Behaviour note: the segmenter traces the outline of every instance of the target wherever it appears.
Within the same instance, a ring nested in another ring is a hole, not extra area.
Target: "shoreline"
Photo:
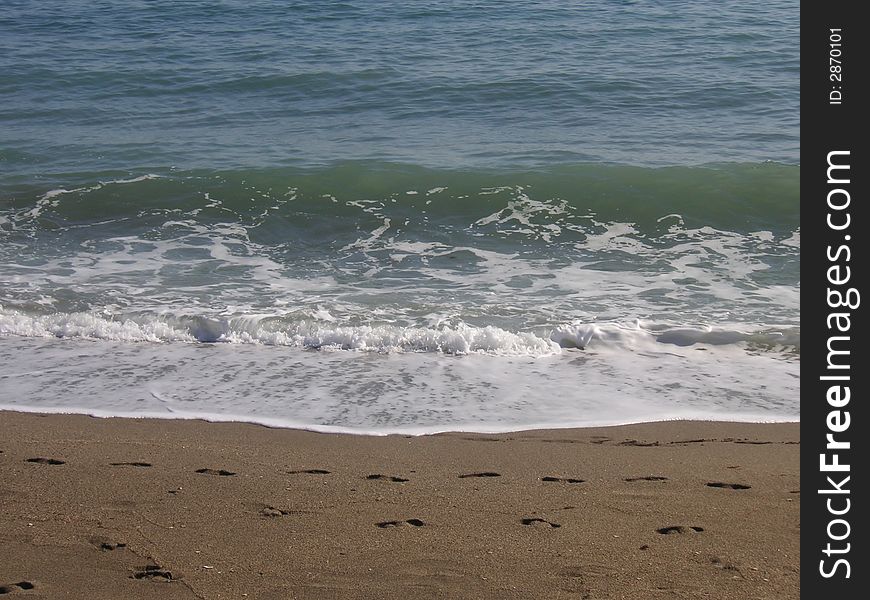
[[[237,424],[315,433],[369,437],[408,436],[416,437],[452,434],[491,435],[505,435],[525,432],[598,429],[667,423],[716,423],[758,425],[800,424],[800,418],[765,419],[748,417],[741,419],[736,415],[727,415],[732,418],[711,419],[687,417],[651,418],[628,422],[612,423],[608,422],[600,423],[559,425],[548,423],[532,423],[519,427],[489,428],[473,425],[442,429],[431,429],[427,427],[409,427],[405,429],[378,430],[326,425],[313,425],[266,417],[260,418],[247,418],[241,415],[227,414],[216,414],[204,416],[197,413],[174,411],[166,413],[146,412],[139,414],[118,414],[97,410],[23,407],[12,405],[0,404],[0,414],[9,413],[62,416],[79,416],[100,419],[114,419],[154,421],[197,421],[216,424]]]
[[[322,433],[249,424],[0,411],[0,498],[3,504],[0,539],[9,558],[0,564],[0,587],[28,582],[31,597],[110,598],[454,598],[799,598],[800,424],[674,421],[579,429],[531,430],[494,434],[456,432],[422,436]]]

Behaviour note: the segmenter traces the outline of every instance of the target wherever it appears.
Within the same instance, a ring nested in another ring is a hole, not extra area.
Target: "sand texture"
[[[487,435],[457,433],[419,437],[363,437],[206,422],[116,419],[0,412],[0,596],[13,598],[177,598],[350,599],[363,598],[626,599],[697,598],[752,600],[799,597],[799,424],[748,424],[685,422]]]

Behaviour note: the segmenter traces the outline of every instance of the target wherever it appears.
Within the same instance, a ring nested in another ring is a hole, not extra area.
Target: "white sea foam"
[[[80,338],[132,342],[195,342],[266,345],[329,350],[351,350],[381,353],[437,353],[457,355],[476,354],[541,357],[559,354],[562,348],[616,348],[629,351],[650,350],[656,345],[690,346],[700,344],[715,346],[741,344],[800,347],[800,330],[789,328],[750,331],[734,327],[687,327],[636,321],[632,324],[608,323],[576,323],[559,325],[547,333],[523,331],[514,332],[493,326],[472,326],[450,318],[430,316],[430,326],[404,326],[392,324],[343,324],[327,310],[321,307],[285,316],[266,314],[249,314],[227,318],[162,314],[119,315],[86,313],[56,313],[44,315],[31,315],[0,307],[0,334],[30,337]]]
[[[728,231],[698,224],[696,215],[642,213],[638,222],[572,201],[535,195],[531,186],[490,187],[462,198],[428,184],[375,197],[355,199],[293,191],[278,198],[250,185],[240,190],[178,189],[180,201],[162,204],[142,190],[143,204],[81,222],[82,199],[70,195],[92,188],[55,189],[4,215],[3,288],[0,311],[1,403],[34,409],[244,420],[317,428],[346,427],[358,431],[430,432],[444,429],[501,430],[537,426],[606,424],[673,418],[781,419],[796,416],[799,381],[799,289],[793,276],[800,231]]]
[[[493,326],[475,327],[460,323],[453,327],[404,327],[392,325],[367,325],[343,326],[333,323],[336,319],[321,309],[314,313],[326,319],[289,321],[265,315],[251,315],[226,319],[167,316],[110,317],[88,313],[29,315],[0,308],[0,334],[34,337],[81,338],[132,342],[220,342],[234,344],[256,344],[316,349],[353,350],[384,353],[407,352],[430,352],[460,355],[474,353],[500,355],[541,357],[560,353],[559,346],[550,341],[527,332],[511,332]]]
[[[736,325],[729,327],[698,326],[694,327],[644,322],[638,320],[632,325],[591,323],[593,324],[566,324],[558,327],[550,334],[550,339],[564,348],[586,348],[592,345],[599,347],[618,347],[632,351],[649,350],[654,344],[665,344],[677,346],[688,346],[699,345],[718,346],[748,344],[754,349],[760,346],[789,348],[801,346],[799,329],[792,327],[773,328],[767,327],[749,331],[745,326]]]
[[[307,352],[260,344],[135,344],[74,338],[59,340],[29,337],[6,337],[0,345],[0,408],[52,412],[74,412],[107,416],[127,416],[247,421],[279,426],[362,433],[432,433],[440,431],[507,431],[530,428],[605,425],[671,419],[778,421],[799,419],[799,363],[770,354],[751,355],[730,344],[699,353],[696,347],[659,345],[658,351],[614,352],[593,342],[586,351],[570,350],[545,358],[475,354],[459,356],[436,353]]]
[[[172,341],[193,342],[197,339],[188,332],[177,329],[162,321],[152,320],[140,323],[130,319],[112,320],[96,315],[87,313],[55,314],[36,316],[27,315],[17,312],[0,309],[0,335],[13,335],[29,337],[81,338],[133,342],[165,342]]]

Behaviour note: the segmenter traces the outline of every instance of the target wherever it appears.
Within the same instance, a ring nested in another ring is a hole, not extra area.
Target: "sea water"
[[[601,425],[674,418],[763,421],[799,419],[799,71],[798,2],[392,2],[27,2],[6,0],[0,23],[0,409],[246,421],[352,432],[498,431],[543,426]]]

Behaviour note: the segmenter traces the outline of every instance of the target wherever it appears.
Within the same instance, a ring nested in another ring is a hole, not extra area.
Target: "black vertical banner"
[[[868,477],[867,463],[868,449],[868,379],[866,312],[870,297],[866,284],[870,261],[867,242],[870,228],[867,206],[868,164],[866,114],[870,109],[865,81],[870,67],[867,44],[870,25],[859,13],[860,2],[815,2],[802,5],[801,26],[801,213],[802,331],[807,351],[801,354],[801,402],[801,591],[803,597],[841,599],[866,598],[870,576],[867,548],[870,536],[865,528],[867,501]]]

